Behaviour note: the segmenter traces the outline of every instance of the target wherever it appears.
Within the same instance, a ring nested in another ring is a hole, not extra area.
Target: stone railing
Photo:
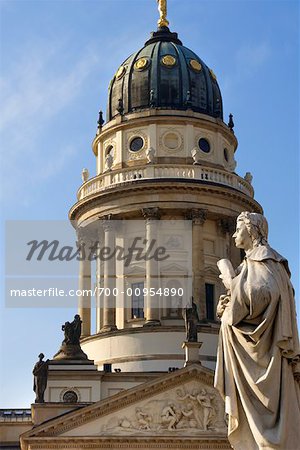
[[[82,200],[87,197],[102,191],[108,188],[122,183],[131,182],[135,180],[148,179],[191,179],[225,186],[233,188],[253,198],[254,194],[253,188],[247,181],[233,173],[228,172],[224,170],[201,166],[175,165],[149,165],[142,167],[121,169],[107,172],[90,179],[81,186],[77,193],[78,200]]]
[[[30,422],[31,420],[31,410],[29,409],[0,409],[0,422]]]

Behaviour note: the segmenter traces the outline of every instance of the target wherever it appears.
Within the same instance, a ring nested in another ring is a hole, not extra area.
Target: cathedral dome
[[[171,33],[168,27],[160,27],[157,32],[153,32],[150,39],[145,43],[144,47],[127,58],[118,69],[110,84],[107,112],[107,121],[119,114],[124,114],[149,108],[156,108],[178,110],[185,110],[190,109],[196,112],[206,114],[212,117],[223,119],[222,102],[221,92],[214,73],[193,51],[183,46],[176,33]]]

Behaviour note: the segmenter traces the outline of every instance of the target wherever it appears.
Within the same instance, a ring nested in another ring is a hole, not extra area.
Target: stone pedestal
[[[62,344],[59,351],[54,355],[53,359],[56,360],[88,360],[88,359],[87,355],[83,352],[79,344],[66,344],[62,343]]]
[[[185,362],[184,367],[188,366],[188,365],[197,363],[201,365],[201,363],[199,357],[199,350],[201,347],[203,343],[201,342],[192,342],[184,341],[181,348],[185,349]]]
[[[51,411],[56,408],[55,404],[60,404],[61,409],[68,408],[74,408],[79,407],[83,404],[86,404],[101,400],[101,377],[97,368],[92,360],[79,360],[63,359],[59,360],[55,359],[49,361],[48,372],[48,378],[47,387],[45,393],[45,403],[37,405],[38,416],[44,418],[44,415],[52,414]],[[38,417],[36,420],[39,421]]]

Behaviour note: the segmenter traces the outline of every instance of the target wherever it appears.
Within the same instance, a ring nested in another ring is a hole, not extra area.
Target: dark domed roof
[[[154,32],[143,48],[138,51],[125,60],[110,83],[107,113],[107,122],[119,113],[126,113],[148,108],[157,108],[181,110],[191,109],[198,112],[223,119],[222,102],[221,93],[213,71],[192,51],[183,46],[176,33],[171,33],[167,27],[163,27]]]

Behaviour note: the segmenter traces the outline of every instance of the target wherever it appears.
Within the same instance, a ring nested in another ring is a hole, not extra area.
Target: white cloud
[[[68,108],[79,95],[88,77],[98,62],[98,57],[92,50],[86,49],[78,56],[76,61],[68,65],[64,63],[62,56],[64,44],[60,42],[50,44],[38,42],[34,47],[24,44],[23,53],[19,60],[8,67],[5,74],[3,69],[0,81],[1,99],[0,97],[1,111],[0,127],[1,137],[1,165],[3,169],[2,174],[2,191],[5,195],[6,200],[25,191],[24,187],[33,185],[35,181],[45,180],[62,171],[68,160],[75,153],[75,149],[67,146],[54,149],[50,156],[42,153],[39,144],[48,123],[57,115]],[[29,52],[24,51],[24,47],[31,47]],[[14,177],[14,186],[12,186],[12,173]]]

